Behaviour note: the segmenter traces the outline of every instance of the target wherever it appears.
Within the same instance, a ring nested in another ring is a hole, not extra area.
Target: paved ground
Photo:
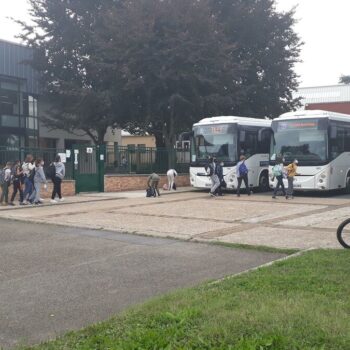
[[[89,230],[42,224],[27,223],[0,219],[0,347],[11,347],[20,343],[24,344],[33,343],[52,338],[68,330],[79,329],[94,322],[104,320],[128,306],[177,288],[191,286],[207,280],[216,279],[254,267],[281,257],[282,255],[226,248],[207,244],[191,243],[175,240],[138,236],[113,232]],[[82,208],[70,205],[58,206],[53,210],[57,212],[57,220],[65,223],[78,212],[85,211],[89,204],[81,204]],[[46,208],[38,208],[11,211],[37,219],[43,222],[54,216],[49,215]],[[98,213],[111,210],[108,206],[113,203],[114,211],[118,202],[99,202]],[[126,215],[130,224],[136,225],[140,216],[133,214],[116,215],[117,220]],[[193,232],[192,221],[184,220],[186,224],[180,228]],[[144,214],[140,218],[152,218],[153,225],[148,221],[143,224],[158,227],[155,219]],[[161,201],[153,200],[154,208],[162,208]],[[102,210],[101,206],[107,206],[106,210]],[[148,210],[148,206],[139,208]],[[198,226],[202,225],[202,221],[198,221]],[[129,206],[129,210],[135,207]]]
[[[89,228],[154,236],[180,238],[186,240],[209,241],[218,241],[256,245],[263,245],[281,248],[295,248],[304,249],[313,247],[328,248],[340,248],[335,236],[335,231],[340,222],[346,218],[350,217],[350,196],[324,196],[306,197],[302,196],[287,201],[281,197],[277,200],[272,200],[270,195],[262,194],[256,194],[250,197],[244,196],[238,198],[231,194],[220,198],[210,199],[206,193],[200,192],[185,192],[154,198],[144,198],[144,191],[128,193],[85,195],[75,198],[76,203],[70,203],[63,205],[51,205],[39,208],[27,208],[15,210],[0,210],[0,217],[9,218],[40,223],[48,223],[83,228]]]

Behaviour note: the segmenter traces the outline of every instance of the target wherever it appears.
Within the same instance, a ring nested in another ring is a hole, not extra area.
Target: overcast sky
[[[350,26],[348,17],[350,12],[350,0],[277,0],[278,9],[282,11],[286,11],[297,5],[296,17],[299,21],[296,26],[296,30],[305,44],[302,49],[301,58],[304,61],[296,66],[296,70],[300,77],[301,86],[315,86],[337,84],[340,74],[345,74],[350,75],[350,47],[349,42]],[[20,28],[6,17],[13,17],[26,20],[29,19],[27,0],[1,0],[0,25],[0,38],[12,41],[19,41],[14,37],[19,33]]]

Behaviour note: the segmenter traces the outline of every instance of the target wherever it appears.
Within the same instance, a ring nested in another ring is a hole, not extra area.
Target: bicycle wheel
[[[343,222],[340,225],[337,230],[337,238],[340,244],[345,248],[350,249],[350,219],[348,219]]]

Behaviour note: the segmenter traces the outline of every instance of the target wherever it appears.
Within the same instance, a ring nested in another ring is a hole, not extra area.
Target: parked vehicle
[[[287,113],[272,121],[273,136],[271,140],[270,155],[270,174],[277,159],[282,159],[286,165],[298,159],[298,173],[294,178],[294,191],[301,191],[313,190],[322,191],[326,191],[338,189],[345,189],[347,193],[350,193],[350,115],[336,113],[318,110],[312,111],[300,111]],[[275,179],[270,178],[270,188],[275,186]],[[287,186],[287,179],[285,179],[285,186]]]

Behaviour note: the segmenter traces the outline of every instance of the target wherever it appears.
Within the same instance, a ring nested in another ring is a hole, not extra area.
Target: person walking
[[[4,206],[8,206],[8,199],[9,187],[11,183],[11,165],[13,165],[9,162],[7,162],[5,167],[0,171],[0,181],[1,189],[0,204]]]
[[[246,157],[243,155],[240,156],[240,160],[237,164],[236,169],[236,174],[238,183],[237,190],[237,196],[240,197],[240,191],[242,183],[243,181],[249,197],[251,194],[251,193],[248,180],[248,174],[249,170],[246,165],[245,163]]]
[[[28,199],[30,198],[33,192],[33,182],[35,169],[35,165],[33,163],[33,156],[30,154],[28,154],[25,159],[25,160],[22,165],[24,187],[23,200],[23,204],[27,204]]]
[[[62,197],[61,190],[61,185],[63,180],[65,176],[65,166],[61,161],[61,159],[59,155],[57,155],[53,164],[53,165],[55,169],[55,173],[52,179],[53,183],[53,189],[51,197],[51,203],[57,203],[56,199],[55,198],[57,194],[59,201],[63,202],[64,198]]]
[[[158,198],[160,195],[160,193],[158,188],[160,179],[159,175],[155,173],[153,173],[148,177],[147,186],[152,189],[153,195],[155,198],[158,193]]]
[[[20,197],[19,202],[20,205],[23,205],[23,171],[22,169],[20,160],[17,160],[14,164],[11,171],[12,175],[13,191],[11,197],[11,199],[9,205],[15,206],[14,201],[16,196],[18,192]]]
[[[212,184],[209,194],[210,196],[215,197],[217,188],[220,186],[220,182],[219,178],[217,174],[217,165],[214,158],[210,156],[208,164],[206,167],[207,174],[208,174],[211,180]]]
[[[220,164],[216,163],[217,169],[216,171],[219,179],[220,184],[218,188],[217,187],[217,192],[218,196],[223,196],[222,189],[223,187],[226,188],[226,183],[224,179],[223,170],[224,163],[222,162],[218,163]]]
[[[34,186],[34,190],[30,198],[30,202],[35,204],[36,205],[42,204],[43,203],[40,199],[41,186],[44,184],[44,188],[46,191],[47,187],[47,182],[45,174],[43,169],[44,163],[44,161],[39,158],[35,160],[35,165]]]
[[[294,183],[294,178],[297,174],[298,162],[298,160],[296,159],[286,167],[288,184],[287,194],[286,199],[290,199],[289,198],[293,199]]]
[[[175,177],[179,175],[178,174],[175,169],[170,169],[167,171],[168,187],[168,191],[175,190],[176,190]]]
[[[272,173],[275,178],[276,178],[277,182],[276,186],[274,190],[272,198],[275,199],[276,199],[276,195],[280,187],[281,187],[284,197],[285,195],[286,197],[286,193],[283,181],[284,171],[282,160],[277,160],[275,165],[272,169]]]

